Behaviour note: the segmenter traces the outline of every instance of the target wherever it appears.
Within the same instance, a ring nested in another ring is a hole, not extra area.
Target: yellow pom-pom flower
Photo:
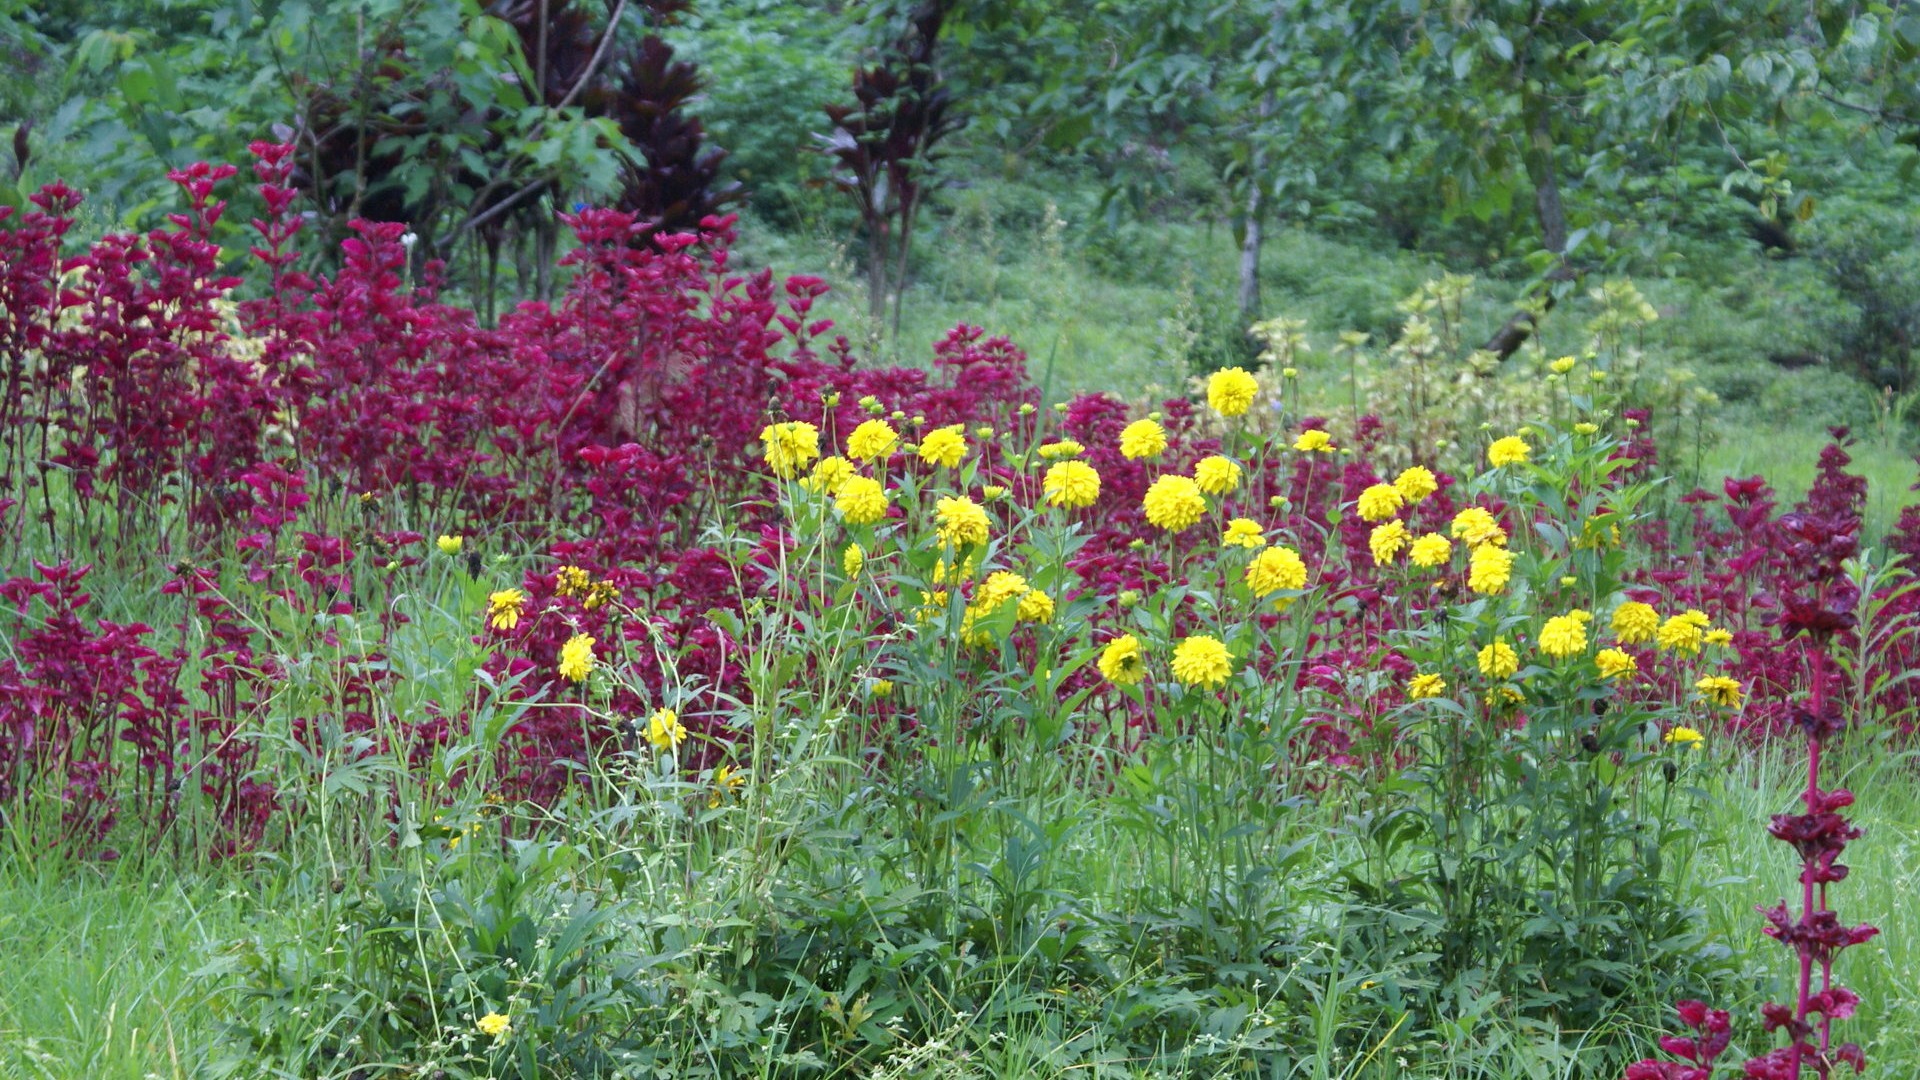
[[[1510,579],[1514,557],[1512,553],[1503,548],[1489,544],[1475,548],[1470,558],[1468,584],[1470,590],[1483,595],[1491,595],[1503,592]]]
[[[878,419],[870,419],[857,426],[848,439],[848,455],[857,461],[870,462],[890,456],[898,442],[898,435],[894,428],[885,421]]]
[[[1631,654],[1616,648],[1608,648],[1598,652],[1595,658],[1597,669],[1602,677],[1611,680],[1629,679],[1639,672],[1637,661]]]
[[[1463,540],[1474,548],[1491,545],[1505,545],[1508,535],[1490,512],[1483,507],[1470,506],[1459,511],[1451,522],[1450,533],[1454,538]]]
[[[1660,627],[1657,633],[1657,642],[1661,648],[1690,655],[1699,653],[1704,643],[1705,632],[1711,623],[1709,617],[1696,609],[1689,609],[1668,619]]]
[[[1412,701],[1437,697],[1446,691],[1447,685],[1443,677],[1437,674],[1418,674],[1408,682],[1407,695]]]
[[[515,588],[490,593],[487,618],[489,624],[496,630],[509,631],[517,626],[525,607],[528,598],[522,590]]]
[[[1304,453],[1316,452],[1331,453],[1333,449],[1330,435],[1326,431],[1319,429],[1309,429],[1302,432],[1296,439],[1293,445],[1296,451]]]
[[[559,653],[558,674],[571,681],[578,682],[587,678],[594,666],[595,660],[593,649],[597,640],[591,635],[575,634],[564,643]]]
[[[655,711],[650,717],[647,725],[646,736],[649,743],[656,751],[665,752],[677,750],[678,746],[687,739],[688,733],[673,709],[663,707]]]
[[[442,534],[437,539],[436,544],[440,552],[445,555],[452,556],[460,554],[464,545],[464,537],[460,535],[450,535]]]
[[[1129,459],[1137,460],[1155,457],[1164,451],[1168,445],[1166,432],[1159,423],[1151,419],[1142,419],[1128,424],[1122,431],[1119,445],[1122,455]]]
[[[788,421],[767,426],[761,434],[766,463],[781,479],[791,479],[819,456],[819,432],[814,424],[798,421]]]
[[[856,473],[855,465],[845,457],[834,455],[822,459],[816,463],[808,477],[802,481],[802,487],[811,492],[832,495],[837,494],[844,482]]]
[[[1502,639],[1497,640],[1479,650],[1477,654],[1478,668],[1483,675],[1498,680],[1504,680],[1513,676],[1519,670],[1519,658],[1515,650]]]
[[[960,547],[987,543],[991,524],[986,511],[970,498],[963,495],[938,499],[936,506],[936,534],[942,544]]]
[[[918,451],[921,460],[940,467],[955,468],[964,460],[968,447],[964,434],[964,425],[956,424],[932,430],[922,439]]]
[[[1032,589],[1020,598],[1016,614],[1019,619],[1027,622],[1044,623],[1050,621],[1055,611],[1054,602],[1049,595],[1037,589]]]
[[[1222,535],[1222,545],[1228,547],[1239,547],[1249,549],[1257,549],[1266,545],[1263,529],[1257,522],[1244,518],[1236,518],[1229,521]]]
[[[1226,683],[1233,670],[1232,657],[1223,643],[1210,635],[1195,635],[1185,639],[1176,648],[1170,666],[1175,679],[1184,685],[1208,688],[1216,688]]]
[[[1618,606],[1611,617],[1610,624],[1617,640],[1624,644],[1639,644],[1652,640],[1660,625],[1660,619],[1655,609],[1649,605],[1638,601],[1626,601]]]
[[[864,476],[854,476],[845,481],[835,498],[835,504],[845,522],[852,525],[867,525],[876,524],[886,518],[890,501],[880,481]]]
[[[1356,510],[1362,519],[1369,522],[1380,522],[1394,516],[1404,502],[1404,497],[1395,485],[1380,483],[1371,485],[1362,491],[1356,502]]]
[[[1144,658],[1138,638],[1128,633],[1113,640],[1104,647],[1098,659],[1098,667],[1103,677],[1117,685],[1131,685],[1139,683],[1145,674]]]
[[[1155,480],[1146,493],[1143,503],[1146,517],[1150,524],[1169,532],[1178,533],[1192,526],[1206,513],[1207,507],[1205,499],[1197,483],[1189,477],[1177,475],[1166,475]]]
[[[1037,451],[1040,457],[1049,460],[1076,457],[1084,452],[1084,446],[1077,441],[1070,439],[1064,439],[1041,445]]]
[[[1497,468],[1526,463],[1530,457],[1531,447],[1525,440],[1518,436],[1507,436],[1492,443],[1488,448],[1487,457],[1490,465]]]
[[[1412,541],[1409,551],[1409,560],[1413,565],[1424,568],[1431,568],[1446,564],[1451,559],[1452,543],[1445,537],[1436,533],[1428,533]]]
[[[865,557],[864,551],[858,543],[849,543],[843,552],[842,565],[843,571],[848,578],[858,577],[864,567]]]
[[[479,1032],[492,1038],[497,1041],[503,1040],[511,1034],[511,1024],[508,1016],[498,1013],[490,1012],[476,1020],[476,1027]]]
[[[1724,628],[1715,628],[1706,632],[1704,638],[1705,644],[1713,646],[1725,646],[1732,643],[1732,632]]]
[[[1543,626],[1539,638],[1540,649],[1552,658],[1563,659],[1584,651],[1587,646],[1586,621],[1573,614],[1550,617]]]
[[[1081,508],[1092,506],[1098,499],[1101,488],[1101,479],[1096,469],[1087,463],[1075,460],[1060,461],[1049,467],[1043,479],[1043,495],[1047,504],[1058,507]]]
[[[1276,545],[1262,550],[1250,561],[1245,579],[1254,596],[1263,598],[1281,590],[1297,590],[1305,587],[1308,575],[1307,567],[1298,553],[1289,547]]]
[[[1407,504],[1417,503],[1438,490],[1438,483],[1434,473],[1422,466],[1411,466],[1400,473],[1395,479],[1393,484]]]
[[[1725,676],[1709,676],[1699,679],[1694,686],[1708,701],[1717,706],[1728,708],[1737,708],[1743,701],[1743,689],[1738,680]]]
[[[1677,745],[1691,749],[1700,746],[1704,741],[1704,735],[1698,730],[1688,726],[1680,725],[1672,728],[1664,734],[1663,741],[1670,745]]]
[[[1194,473],[1195,480],[1202,491],[1215,496],[1223,496],[1235,490],[1241,481],[1242,470],[1234,461],[1219,455],[1213,455],[1196,462]]]
[[[1255,378],[1243,369],[1236,366],[1217,371],[1210,376],[1207,385],[1207,397],[1210,408],[1222,417],[1235,417],[1246,414],[1260,389]]]
[[[1403,521],[1395,519],[1374,527],[1369,536],[1369,547],[1376,565],[1387,565],[1411,542],[1411,536]]]

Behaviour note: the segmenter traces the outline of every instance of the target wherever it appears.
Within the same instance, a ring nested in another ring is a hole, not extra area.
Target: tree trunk
[[[1555,283],[1575,280],[1577,275],[1567,259],[1568,231],[1553,158],[1554,145],[1546,111],[1541,108],[1534,110],[1530,131],[1530,147],[1525,162],[1533,185],[1536,214],[1545,247],[1555,258],[1546,276],[1545,286],[1536,292],[1542,306],[1517,312],[1481,347],[1504,361],[1520,348],[1539,329],[1539,322],[1557,303],[1557,295],[1551,286]]]
[[[1256,148],[1252,153],[1244,232],[1241,250],[1238,307],[1244,319],[1250,322],[1258,317],[1260,305],[1259,267],[1263,236],[1265,154],[1260,141],[1263,135],[1262,129],[1274,108],[1274,98],[1270,93],[1263,97],[1258,108],[1259,123],[1254,134]]]

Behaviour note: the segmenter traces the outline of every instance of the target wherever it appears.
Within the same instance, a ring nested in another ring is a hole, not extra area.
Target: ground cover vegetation
[[[0,1071],[26,1076],[1097,1076],[1794,1078],[1920,1067],[1920,996],[1901,904],[1920,868],[1913,837],[1919,534],[1910,448],[1913,10],[1901,3],[1812,16],[1789,5],[948,2],[174,4],[0,9],[13,154],[0,207]]]

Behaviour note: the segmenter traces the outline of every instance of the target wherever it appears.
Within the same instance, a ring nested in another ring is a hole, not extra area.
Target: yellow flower
[[[489,1012],[476,1022],[476,1027],[478,1031],[499,1041],[509,1036],[512,1030],[509,1018],[505,1015],[499,1013]]]
[[[1439,674],[1417,674],[1407,685],[1407,694],[1410,700],[1417,700],[1436,697],[1445,692],[1447,685],[1444,679]]]
[[[1211,635],[1195,635],[1185,639],[1176,648],[1170,667],[1175,679],[1185,685],[1213,688],[1223,685],[1232,674],[1232,659],[1225,645]]]
[[[713,788],[709,795],[708,804],[709,809],[718,808],[727,796],[736,793],[744,786],[745,777],[728,764],[721,764],[715,770],[713,776]]]
[[[995,434],[995,430],[990,426],[983,425],[975,427],[974,432],[975,436],[984,440],[993,438]]]
[[[575,634],[564,643],[559,654],[558,672],[562,677],[575,682],[585,680],[595,664],[593,649],[597,639],[589,635]]]
[[[1084,452],[1084,445],[1072,439],[1063,439],[1058,441],[1041,445],[1037,451],[1040,457],[1047,460],[1076,457]]]
[[[982,498],[988,500],[997,500],[1003,498],[1007,495],[1008,490],[1004,485],[987,484],[982,486],[981,491]]]
[[[1357,512],[1362,519],[1369,522],[1380,522],[1394,516],[1404,502],[1404,497],[1397,487],[1390,484],[1378,483],[1370,486],[1361,492],[1356,503]]]
[[[1552,372],[1563,375],[1571,371],[1577,362],[1573,356],[1564,356],[1555,360],[1549,365]]]
[[[1488,447],[1487,456],[1490,465],[1496,468],[1527,463],[1532,449],[1527,442],[1518,436],[1509,436],[1495,441]]]
[[[1166,475],[1155,480],[1144,497],[1143,504],[1147,520],[1156,527],[1175,533],[1183,531],[1199,521],[1208,508],[1197,482],[1188,477],[1179,475]]]
[[[1474,548],[1491,545],[1504,545],[1507,540],[1507,534],[1490,512],[1479,506],[1470,506],[1458,512],[1451,523],[1450,532],[1455,539],[1463,539]]]
[[[1497,594],[1503,592],[1510,579],[1514,556],[1506,549],[1489,544],[1475,548],[1470,558],[1468,582],[1469,588],[1475,592],[1485,595]]]
[[[1139,591],[1130,589],[1122,591],[1116,595],[1115,600],[1122,608],[1130,608],[1138,605],[1142,598]]]
[[[1077,460],[1060,461],[1048,468],[1043,480],[1043,495],[1049,505],[1080,508],[1091,506],[1099,497],[1101,485],[1100,476],[1093,466]]]
[[[849,578],[858,577],[864,566],[865,554],[859,543],[849,543],[843,553],[842,566],[845,575]]]
[[[1421,466],[1412,466],[1402,471],[1394,480],[1394,486],[1408,505],[1417,503],[1438,490],[1437,477],[1428,469]]]
[[[1123,429],[1120,439],[1120,451],[1128,459],[1142,459],[1155,457],[1167,448],[1167,436],[1160,424],[1150,419],[1142,419],[1131,423]]]
[[[1287,546],[1272,546],[1260,551],[1250,562],[1246,575],[1246,581],[1255,596],[1263,598],[1283,589],[1296,590],[1304,588],[1308,577],[1307,567],[1297,552]]]
[[[1543,626],[1539,638],[1540,648],[1551,657],[1563,659],[1585,650],[1588,644],[1584,621],[1575,614],[1550,617]]]
[[[1511,685],[1503,685],[1490,690],[1486,698],[1488,705],[1492,707],[1519,705],[1525,701],[1525,696],[1519,689]]]
[[[1396,519],[1374,527],[1369,538],[1369,546],[1376,565],[1385,565],[1391,562],[1396,555],[1409,544],[1411,537],[1403,522]]]
[[[975,594],[975,604],[984,612],[995,610],[1005,603],[1024,596],[1030,588],[1025,578],[1018,574],[1008,571],[996,571],[981,583]]]
[[[1498,680],[1503,680],[1511,677],[1519,670],[1519,659],[1515,650],[1502,639],[1497,640],[1479,650],[1477,656],[1478,668],[1483,675]]]
[[[1222,546],[1256,549],[1264,546],[1266,542],[1261,525],[1247,518],[1236,518],[1229,521],[1222,537]]]
[[[886,518],[889,504],[888,496],[879,481],[867,476],[852,476],[845,481],[835,499],[835,505],[847,523],[853,525],[874,525]]]
[[[1427,533],[1412,542],[1409,552],[1409,558],[1413,565],[1425,568],[1437,567],[1446,564],[1451,558],[1452,544],[1442,535],[1435,533]]]
[[[557,596],[566,597],[586,594],[592,586],[592,580],[589,572],[579,566],[568,565],[559,568],[555,576],[555,592]]]
[[[464,537],[460,535],[449,535],[443,534],[438,537],[436,543],[438,549],[442,554],[450,556],[458,555],[462,550],[464,542]]]
[[[764,427],[761,437],[764,447],[764,457],[769,467],[782,479],[792,479],[819,455],[818,429],[813,424],[799,421],[788,421]]]
[[[1254,377],[1238,366],[1217,371],[1209,377],[1207,388],[1208,405],[1222,417],[1237,417],[1247,412],[1259,390],[1258,384]]]
[[[963,461],[968,449],[964,434],[964,424],[955,424],[931,430],[921,441],[918,452],[919,457],[927,463],[948,468],[955,468]]]
[[[848,455],[857,461],[870,462],[890,456],[899,438],[894,428],[882,419],[870,419],[857,426],[848,438]]]
[[[1723,646],[1730,644],[1732,640],[1732,632],[1723,628],[1715,628],[1706,632],[1704,639],[1706,645]]]
[[[1309,429],[1302,432],[1297,438],[1293,446],[1296,451],[1305,453],[1314,451],[1329,453],[1333,451],[1330,435],[1326,431],[1319,429]]]
[[[1709,617],[1696,609],[1689,609],[1682,613],[1671,617],[1658,629],[1657,640],[1661,648],[1688,654],[1699,654],[1704,642],[1704,632],[1710,624]]]
[[[941,543],[959,547],[986,543],[989,535],[990,523],[986,510],[965,496],[938,499],[936,506],[937,535]]]
[[[1727,676],[1707,676],[1698,680],[1694,686],[1713,704],[1722,707],[1734,708],[1739,706],[1743,699],[1743,691],[1740,682]]]
[[[646,737],[650,745],[657,751],[673,751],[688,738],[688,731],[679,720],[674,710],[664,707],[657,710],[649,717],[646,733]]]
[[[815,464],[809,476],[801,482],[803,488],[813,493],[837,494],[844,482],[855,474],[855,465],[846,458],[836,455],[824,458]]]
[[[1616,608],[1611,618],[1611,626],[1618,641],[1625,644],[1640,644],[1652,639],[1660,625],[1660,619],[1654,608],[1647,604],[1635,601],[1626,601]]]
[[[1599,427],[1596,423],[1582,421],[1575,424],[1574,429],[1577,433],[1586,436],[1591,436],[1599,432]]]
[[[1694,748],[1699,746],[1705,741],[1702,733],[1696,729],[1686,726],[1676,726],[1664,733],[1663,740],[1668,744]]]
[[[1117,685],[1132,685],[1141,681],[1145,672],[1144,659],[1138,639],[1130,633],[1113,640],[1104,647],[1098,659],[1098,667],[1103,677]]]
[[[930,592],[922,591],[920,595],[922,604],[915,612],[916,622],[924,623],[943,614],[947,610],[950,600],[949,591],[943,589]]]
[[[1615,647],[1599,651],[1595,658],[1597,667],[1602,677],[1615,680],[1629,678],[1638,672],[1637,660],[1630,654]]]
[[[1202,491],[1217,496],[1228,494],[1238,487],[1242,474],[1241,468],[1228,458],[1218,455],[1213,455],[1196,462],[1194,473],[1195,480]]]
[[[891,695],[894,689],[894,682],[888,679],[876,678],[869,685],[870,696],[876,699],[884,699]]]
[[[1046,593],[1034,588],[1021,597],[1016,614],[1020,620],[1031,622],[1042,623],[1050,621],[1054,613],[1055,607],[1053,600]]]
[[[516,587],[491,593],[489,599],[488,620],[493,629],[506,631],[514,629],[520,620],[524,608],[527,602],[527,595]]]

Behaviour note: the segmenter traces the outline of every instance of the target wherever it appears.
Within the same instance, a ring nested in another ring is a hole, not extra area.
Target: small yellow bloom
[[[1487,456],[1490,465],[1496,468],[1527,463],[1532,449],[1527,442],[1518,436],[1509,436],[1495,441],[1488,447]]]
[[[1618,641],[1625,644],[1638,644],[1651,640],[1659,628],[1660,619],[1655,609],[1647,604],[1635,601],[1626,601],[1616,608],[1611,619],[1611,626]]]
[[[1657,635],[1658,644],[1662,648],[1691,655],[1699,653],[1704,643],[1705,631],[1711,623],[1709,617],[1696,609],[1689,610],[1673,616],[1660,626]]]
[[[1076,460],[1067,460],[1050,466],[1043,480],[1043,495],[1049,506],[1081,508],[1092,506],[1098,499],[1101,487],[1101,478],[1092,465]]]
[[[1437,477],[1428,469],[1421,466],[1412,466],[1402,471],[1395,479],[1393,484],[1407,504],[1415,504],[1438,490]]]
[[[1579,434],[1585,436],[1591,436],[1597,434],[1600,430],[1598,425],[1594,423],[1582,421],[1575,424],[1573,429]]]
[[[1707,676],[1698,680],[1695,685],[1705,698],[1718,707],[1737,708],[1743,701],[1743,690],[1739,681],[1726,676]]]
[[[857,543],[849,543],[843,552],[842,563],[843,571],[848,578],[858,577],[864,567],[865,557],[864,549]]]
[[[1571,371],[1576,364],[1575,358],[1571,356],[1564,356],[1553,361],[1549,366],[1554,373],[1563,375]]]
[[[984,612],[991,612],[1008,602],[1024,596],[1031,588],[1024,577],[1010,571],[996,571],[983,582],[976,591],[974,599],[976,605]]]
[[[884,699],[891,695],[894,689],[894,682],[888,679],[876,678],[869,685],[870,696],[876,699]]]
[[[1297,438],[1294,444],[1294,449],[1299,452],[1320,452],[1331,453],[1333,449],[1330,436],[1326,431],[1319,429],[1309,429],[1302,432]]]
[[[460,554],[464,544],[464,537],[460,535],[450,535],[442,534],[437,539],[436,544],[440,552],[445,555],[452,556]]]
[[[1507,541],[1507,534],[1490,512],[1483,507],[1470,506],[1456,513],[1450,527],[1450,533],[1455,538],[1464,540],[1474,548],[1492,545],[1504,545]]]
[[[476,1028],[483,1034],[491,1037],[496,1041],[500,1041],[510,1036],[512,1030],[509,1018],[505,1015],[498,1013],[490,1012],[476,1021]]]
[[[555,575],[555,594],[561,597],[584,596],[592,587],[592,578],[588,571],[578,566],[568,565],[559,568]]]
[[[679,720],[675,711],[669,708],[661,707],[649,717],[646,734],[647,741],[656,751],[665,752],[675,751],[688,737],[688,731]]]
[[[836,495],[845,481],[855,475],[856,469],[853,463],[844,457],[834,455],[822,459],[815,464],[809,476],[801,482],[803,487],[810,492]]]
[[[1098,667],[1103,677],[1117,685],[1132,685],[1141,681],[1145,672],[1144,659],[1139,641],[1135,636],[1128,634],[1112,640],[1103,649],[1098,660]]]
[[[597,639],[589,635],[575,634],[564,643],[559,655],[558,672],[562,677],[575,682],[583,681],[594,667],[595,661],[593,649]]]
[[[964,459],[968,449],[964,434],[964,424],[955,424],[935,429],[927,433],[920,443],[918,454],[922,461],[941,467],[957,468]]]
[[[1034,588],[1021,597],[1016,614],[1017,618],[1023,621],[1039,623],[1049,622],[1054,614],[1055,606],[1050,596]]]
[[[728,796],[736,793],[744,786],[745,777],[730,765],[723,763],[715,769],[713,776],[713,787],[708,799],[708,809],[718,808]]]
[[[1277,545],[1262,550],[1250,561],[1245,579],[1254,596],[1263,598],[1281,590],[1297,590],[1305,587],[1308,575],[1307,567],[1298,553],[1289,547]]]
[[[991,501],[998,500],[1006,497],[1008,490],[1004,485],[987,484],[982,486],[981,491],[982,498]]]
[[[1211,635],[1194,635],[1185,639],[1176,647],[1171,666],[1174,678],[1185,685],[1212,688],[1224,685],[1233,672],[1232,658],[1225,645]]]
[[[1125,458],[1137,460],[1155,457],[1165,450],[1168,443],[1164,428],[1154,420],[1142,419],[1129,424],[1123,429],[1120,439],[1120,450]]]
[[[1076,457],[1084,452],[1084,445],[1072,439],[1064,439],[1041,445],[1037,451],[1040,457],[1049,460]]]
[[[990,530],[990,523],[986,510],[965,496],[938,499],[936,506],[936,532],[941,544],[957,547],[987,543]]]
[[[1686,726],[1676,726],[1667,731],[1663,737],[1664,742],[1671,745],[1678,745],[1689,748],[1695,748],[1704,743],[1704,735],[1696,729]]]
[[[1206,501],[1197,483],[1189,477],[1178,475],[1165,475],[1155,480],[1144,497],[1143,504],[1146,517],[1150,524],[1169,532],[1178,533],[1197,523],[1207,510]]]
[[[1724,646],[1732,643],[1732,632],[1723,628],[1715,628],[1706,632],[1704,638],[1705,644],[1715,646]]]
[[[769,467],[782,479],[792,479],[819,455],[818,429],[814,424],[798,421],[788,421],[764,427],[761,437],[764,446],[764,457]]]
[[[1498,680],[1503,680],[1511,677],[1519,670],[1519,659],[1515,650],[1502,639],[1497,640],[1479,650],[1477,656],[1479,670],[1485,676]]]
[[[1630,678],[1638,672],[1637,660],[1630,654],[1621,649],[1611,648],[1599,651],[1595,657],[1597,669],[1603,678],[1617,680]]]
[[[1238,488],[1243,471],[1235,462],[1223,456],[1213,455],[1196,462],[1194,473],[1195,481],[1203,492],[1217,496],[1225,495]]]
[[[857,426],[848,438],[848,455],[857,461],[870,462],[889,456],[897,444],[898,436],[894,428],[885,421],[878,419],[870,419]]]
[[[1503,592],[1510,579],[1514,556],[1507,549],[1490,544],[1475,547],[1470,558],[1468,583],[1470,589],[1485,596]]]
[[[1369,547],[1376,565],[1388,565],[1411,541],[1411,536],[1403,521],[1394,519],[1374,527],[1369,536]]]
[[[1217,371],[1209,377],[1207,388],[1208,405],[1221,417],[1236,417],[1247,413],[1260,388],[1254,377],[1238,366]]]
[[[1443,677],[1437,674],[1417,674],[1407,685],[1407,695],[1412,701],[1435,697],[1445,692],[1447,685]]]
[[[1543,652],[1556,659],[1563,659],[1585,650],[1587,646],[1586,622],[1574,614],[1550,617],[1543,626],[1539,638],[1539,645]]]
[[[1409,552],[1409,561],[1417,567],[1430,568],[1446,564],[1451,559],[1452,543],[1442,535],[1435,533],[1427,533],[1412,542]]]
[[[1266,544],[1263,530],[1257,522],[1244,518],[1234,518],[1228,522],[1222,537],[1222,546],[1258,549]]]
[[[514,588],[492,592],[489,597],[488,622],[496,630],[509,631],[517,626],[527,601],[527,596],[522,590]]]
[[[1394,516],[1404,502],[1404,497],[1396,485],[1376,483],[1363,490],[1356,500],[1356,510],[1362,519],[1369,522],[1380,522]]]
[[[889,505],[888,496],[879,481],[867,476],[852,476],[845,481],[835,499],[835,505],[847,523],[853,525],[867,525],[876,524],[886,518]]]

